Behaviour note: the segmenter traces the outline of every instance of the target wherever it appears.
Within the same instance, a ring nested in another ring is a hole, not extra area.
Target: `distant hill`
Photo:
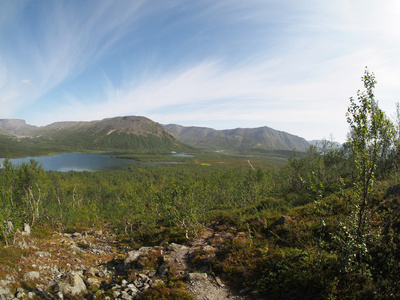
[[[174,134],[180,141],[191,146],[204,149],[245,151],[252,150],[288,150],[295,149],[299,151],[306,151],[310,145],[305,139],[282,131],[275,130],[269,127],[249,128],[241,128],[226,130],[219,130],[203,127],[186,127],[174,124],[163,125],[164,127]]]
[[[133,116],[110,118],[98,121],[82,122],[58,122],[42,127],[37,127],[26,124],[24,120],[6,119],[0,120],[0,157],[7,149],[11,156],[32,155],[46,154],[52,152],[60,152],[97,151],[158,153],[175,151],[179,152],[190,151],[192,148],[182,143],[161,125],[145,117]]]
[[[0,119],[0,127],[3,131],[18,135],[24,135],[28,134],[33,130],[37,128],[36,126],[28,125],[25,120],[19,119]]]
[[[315,146],[320,146],[324,144],[324,143],[328,143],[334,145],[336,147],[340,147],[343,145],[340,143],[335,141],[319,140],[312,140],[307,142],[310,143],[308,144]]]

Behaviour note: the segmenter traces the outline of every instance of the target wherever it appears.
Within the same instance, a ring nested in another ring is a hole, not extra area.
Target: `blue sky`
[[[58,121],[88,121],[117,116],[136,115],[144,116],[163,124],[175,123],[187,126],[203,126],[218,129],[267,126],[303,137],[308,140],[327,138],[344,142],[348,131],[345,115],[351,96],[355,97],[358,89],[362,89],[361,77],[366,66],[375,73],[378,83],[375,91],[380,106],[390,117],[394,115],[396,102],[400,102],[400,0],[343,0],[331,1],[309,0],[222,0],[214,1],[160,0],[26,1],[2,0],[0,4],[0,118],[21,118],[34,125],[42,126]]]

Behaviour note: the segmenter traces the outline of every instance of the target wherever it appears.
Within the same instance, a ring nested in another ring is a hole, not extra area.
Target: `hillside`
[[[58,122],[42,127],[37,127],[28,125],[22,120],[0,120],[0,139],[2,142],[0,146],[0,153],[5,153],[7,149],[11,156],[48,154],[49,152],[82,151],[112,151],[157,153],[164,152],[179,151],[181,152],[191,150],[191,148],[181,143],[159,124],[154,122],[148,118],[135,116],[110,118],[98,121],[82,122]]]
[[[241,128],[226,130],[218,130],[202,127],[186,127],[174,124],[164,125],[164,127],[170,131],[182,142],[192,146],[204,149],[223,150],[231,150],[244,151],[260,149],[265,150],[288,150],[295,149],[299,151],[305,151],[309,146],[308,142],[302,138],[282,131],[278,131],[268,127],[250,128]]]

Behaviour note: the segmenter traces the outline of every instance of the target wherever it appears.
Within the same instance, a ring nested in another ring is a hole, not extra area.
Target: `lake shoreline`
[[[45,171],[58,171],[62,172],[75,171],[87,171],[91,172],[100,171],[116,171],[123,170],[128,171],[130,167],[139,166],[155,166],[165,164],[172,164],[187,163],[187,156],[183,159],[180,157],[171,157],[164,155],[155,155],[153,160],[151,160],[152,155],[143,155],[140,160],[135,159],[133,155],[121,155],[113,153],[63,153],[46,156],[39,156],[19,158],[9,158],[9,161],[14,165],[19,165],[23,163],[28,163],[33,159],[43,166]],[[0,158],[0,168],[3,168],[3,163],[6,158]]]

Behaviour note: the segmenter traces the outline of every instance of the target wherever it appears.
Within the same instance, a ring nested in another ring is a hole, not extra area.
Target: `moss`
[[[140,299],[147,300],[159,299],[162,300],[192,300],[196,299],[184,288],[184,283],[177,281],[173,281],[168,284],[161,284],[151,288],[147,290],[142,294]]]

